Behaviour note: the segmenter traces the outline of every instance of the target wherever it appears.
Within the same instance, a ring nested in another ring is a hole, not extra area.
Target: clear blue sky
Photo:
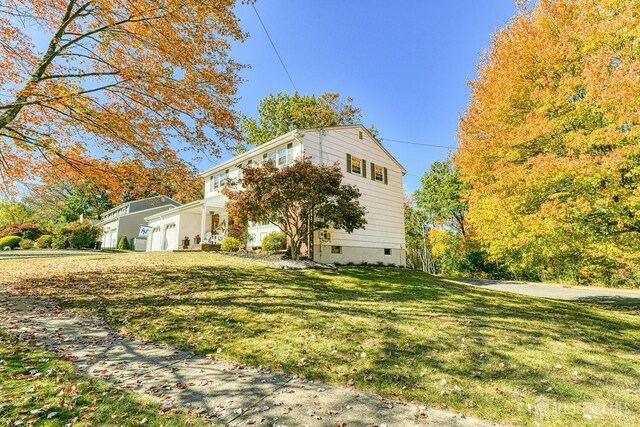
[[[458,117],[466,107],[469,95],[468,80],[476,76],[475,67],[483,50],[489,46],[491,34],[509,20],[515,9],[514,0],[404,0],[399,2],[376,0],[320,0],[310,1],[288,0],[258,0],[256,6],[300,93],[309,94],[335,92],[355,98],[354,104],[362,108],[364,125],[374,124],[383,138],[452,146],[457,146],[456,132]],[[280,91],[294,91],[250,4],[237,6],[242,28],[251,35],[243,44],[233,46],[233,59],[252,66],[241,73],[245,80],[240,87],[237,109],[254,117],[259,101],[268,94]],[[405,191],[409,193],[419,187],[421,176],[433,161],[445,158],[448,150],[383,141],[386,147],[406,167]],[[211,165],[206,160],[198,165],[201,170]]]

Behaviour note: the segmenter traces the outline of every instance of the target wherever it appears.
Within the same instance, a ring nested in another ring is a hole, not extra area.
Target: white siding
[[[398,265],[404,265],[405,236],[404,231],[404,195],[401,169],[385,151],[363,131],[357,127],[338,129],[326,129],[322,136],[322,159],[324,164],[332,164],[337,161],[341,166],[344,176],[343,183],[357,186],[361,193],[360,203],[367,209],[365,229],[356,230],[351,234],[337,230],[330,230],[330,241],[322,241],[322,260],[340,261],[341,257],[330,254],[331,246],[341,246],[345,248],[368,248],[361,261],[391,263]],[[316,163],[320,158],[320,136],[318,131],[306,131],[304,138],[305,155],[313,158]],[[348,173],[346,165],[347,153],[366,161],[366,177]],[[387,184],[371,180],[371,163],[387,168]],[[384,255],[384,248],[392,249],[392,258]],[[315,239],[316,246],[320,243],[319,235]],[[343,253],[354,253],[354,250],[343,250]],[[358,262],[351,258],[346,262]],[[320,256],[316,249],[316,259]],[[360,132],[364,138],[360,140]]]
[[[314,163],[332,164],[337,161],[341,166],[344,176],[343,183],[355,185],[361,192],[360,201],[367,211],[367,224],[364,229],[357,230],[350,234],[343,231],[329,230],[331,237],[329,241],[320,241],[318,234],[314,237],[316,249],[314,255],[316,260],[328,262],[363,262],[405,265],[404,209],[403,174],[401,167],[359,126],[332,128],[324,130],[322,136],[322,150],[320,146],[320,132],[316,130],[302,130],[302,144],[294,137],[288,137],[272,147],[259,147],[243,157],[239,156],[236,163],[232,161],[208,172],[205,176],[205,198],[220,197],[220,189],[211,190],[210,177],[229,170],[229,178],[236,180],[239,176],[238,164],[246,166],[249,159],[255,164],[261,162],[264,154],[276,151],[289,143],[293,143],[293,158],[310,157]],[[366,177],[348,173],[346,167],[347,153],[366,161]],[[387,184],[371,179],[371,163],[387,168]],[[268,226],[264,228],[252,228],[248,231],[255,237],[252,245],[257,246],[263,232],[272,231],[276,227]],[[343,246],[342,254],[331,254],[331,246]],[[384,255],[385,249],[391,249],[392,256]]]
[[[228,170],[228,178],[236,180],[240,178],[240,172],[239,165],[246,167],[250,160],[253,165],[264,161],[264,154],[273,153],[286,146],[290,143],[292,144],[292,159],[296,159],[302,155],[302,146],[294,137],[266,150],[261,147],[255,148],[255,154],[242,158],[239,157],[237,162],[230,162],[228,166],[221,165],[221,169],[204,176],[205,182],[205,199],[220,196],[221,194],[221,188],[214,189],[211,185],[211,179],[217,175],[224,173]]]

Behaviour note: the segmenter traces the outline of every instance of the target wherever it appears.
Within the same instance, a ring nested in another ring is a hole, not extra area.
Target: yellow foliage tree
[[[640,247],[640,2],[624,0],[540,0],[531,7],[522,9],[506,27],[497,32],[478,69],[478,78],[471,83],[472,98],[459,126],[460,146],[455,160],[464,178],[472,187],[468,192],[469,209],[468,218],[493,257],[507,262],[513,271],[536,271],[541,279],[556,278],[588,282],[599,281],[611,283],[638,280]]]

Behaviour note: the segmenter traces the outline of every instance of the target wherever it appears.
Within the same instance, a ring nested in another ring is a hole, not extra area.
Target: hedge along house
[[[118,243],[123,236],[127,237],[132,248],[139,251],[144,251],[146,248],[146,239],[142,239],[138,238],[140,227],[147,224],[144,218],[152,214],[164,211],[180,205],[180,203],[166,196],[155,196],[149,198],[128,202],[111,209],[101,215],[101,220],[95,225],[103,227],[103,234],[100,240],[103,248],[116,248]]]
[[[403,176],[406,171],[368,130],[361,125],[351,125],[317,129],[306,129],[294,130],[207,170],[200,174],[205,180],[205,198],[146,218],[153,229],[147,245],[148,250],[174,250],[179,248],[183,237],[189,236],[191,240],[198,233],[205,243],[220,243],[224,237],[236,234],[237,230],[224,207],[227,199],[221,192],[228,179],[241,179],[243,169],[271,158],[279,168],[291,164],[295,158],[307,157],[317,164],[332,164],[337,161],[343,168],[343,183],[357,186],[361,193],[360,203],[366,208],[367,226],[350,234],[343,231],[330,229],[316,232],[313,238],[313,259],[318,262],[333,263],[381,263],[405,266],[405,256]],[[250,238],[249,246],[259,247],[264,237],[271,231],[280,231],[276,225],[265,223],[250,223],[247,230]]]

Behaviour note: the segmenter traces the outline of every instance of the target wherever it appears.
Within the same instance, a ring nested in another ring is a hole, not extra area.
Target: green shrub
[[[39,237],[42,233],[38,224],[28,223],[20,224],[14,223],[6,226],[0,233],[0,237],[13,236],[20,236],[20,237],[33,240]]]
[[[287,239],[285,234],[281,232],[271,232],[263,238],[261,247],[263,251],[270,253],[285,249],[286,247]]]
[[[5,236],[7,237],[0,238],[0,249],[4,249],[5,247],[9,247],[13,249],[19,245],[22,239],[21,237],[17,236]]]
[[[127,237],[126,236],[122,236],[117,245],[117,248],[123,250],[130,250],[132,249],[129,241]]]
[[[70,244],[67,236],[60,234],[52,236],[52,238],[51,247],[55,249],[64,249],[69,248]]]
[[[33,248],[34,244],[34,241],[30,239],[24,238],[20,241],[19,246],[23,249],[29,249]]]
[[[50,248],[52,245],[52,236],[50,235],[41,235],[35,242],[35,246],[38,248]]]
[[[222,240],[221,245],[221,250],[224,251],[238,251],[241,245],[241,243],[239,239],[232,237],[226,237]]]
[[[71,248],[91,248],[95,247],[96,240],[102,233],[102,228],[95,226],[89,221],[85,221],[81,222],[72,222],[63,229],[63,234],[68,237],[68,242]]]

